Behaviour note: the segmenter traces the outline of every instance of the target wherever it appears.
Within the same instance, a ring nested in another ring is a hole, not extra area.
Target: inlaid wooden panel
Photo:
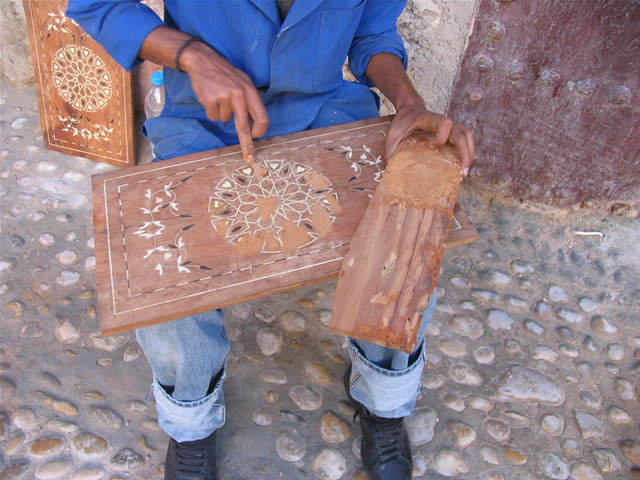
[[[67,4],[65,0],[23,0],[31,48],[44,143],[47,148],[120,166],[133,165],[135,161],[133,135],[132,82],[131,75],[121,67],[71,19],[64,15]]]
[[[436,284],[462,178],[461,165],[452,146],[435,149],[424,148],[432,138],[431,134],[419,133],[401,144],[387,166],[351,242],[340,271],[333,306],[333,313],[329,329],[338,333],[410,353],[414,349],[422,315]]]
[[[241,302],[335,277],[351,240],[383,171],[382,152],[390,118],[385,117],[263,140],[256,143],[257,160],[269,173],[260,179],[244,164],[238,145],[93,176],[94,221],[101,330],[109,334]],[[477,234],[461,210],[450,239],[457,244],[473,241]]]

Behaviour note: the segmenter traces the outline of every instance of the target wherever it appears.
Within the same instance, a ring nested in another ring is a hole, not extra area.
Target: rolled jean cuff
[[[179,401],[170,396],[154,377],[152,387],[155,399],[159,426],[171,437],[179,442],[199,440],[207,437],[214,431],[224,425],[226,413],[222,384],[225,376],[224,371],[214,388],[212,393],[199,400],[191,401]]]
[[[384,418],[398,418],[408,416],[415,406],[421,387],[421,376],[425,363],[426,356],[424,339],[419,345],[419,354],[413,364],[402,370],[388,370],[375,365],[364,357],[353,341],[348,339],[349,348],[352,365],[349,389],[352,397],[367,408],[371,413]]]

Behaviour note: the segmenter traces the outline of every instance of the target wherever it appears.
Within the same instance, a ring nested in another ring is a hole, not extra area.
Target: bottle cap
[[[161,71],[156,71],[152,73],[151,77],[152,85],[156,86],[160,86],[164,85],[163,72]]]

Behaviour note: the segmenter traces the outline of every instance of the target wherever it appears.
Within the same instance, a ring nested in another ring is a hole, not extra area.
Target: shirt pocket
[[[352,43],[354,35],[358,27],[367,0],[363,0],[351,9],[328,9],[323,11],[320,16],[320,28],[318,40],[318,45],[313,87],[316,92],[325,92],[337,87],[342,83],[342,67],[345,61]]]

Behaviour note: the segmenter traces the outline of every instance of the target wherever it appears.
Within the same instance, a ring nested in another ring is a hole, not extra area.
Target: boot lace
[[[371,429],[373,434],[375,449],[378,461],[381,464],[396,458],[401,457],[401,453],[399,447],[403,424],[402,419],[394,418],[384,418],[371,415],[361,407],[354,413],[354,422],[357,417],[361,417],[361,421],[366,416],[366,421],[372,425]]]
[[[204,474],[208,459],[209,440],[205,438],[200,440],[185,442],[176,442],[175,450],[175,454],[177,462],[177,469],[180,475],[180,480],[204,480]]]

